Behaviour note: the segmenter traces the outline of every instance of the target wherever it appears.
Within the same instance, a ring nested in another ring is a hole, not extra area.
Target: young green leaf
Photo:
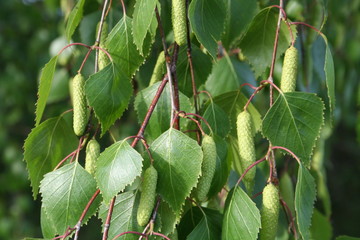
[[[263,200],[261,212],[261,222],[260,239],[265,240],[274,240],[276,236],[277,232],[279,215],[280,202],[279,201],[279,194],[278,187],[271,183],[270,183],[265,186],[265,187],[262,194],[263,196]]]
[[[70,41],[73,34],[76,28],[80,22],[82,18],[83,14],[83,8],[85,1],[86,0],[79,0],[75,6],[72,10],[68,18],[66,26],[65,33],[66,36],[68,41]]]
[[[156,169],[152,166],[154,165],[150,165],[150,167],[145,170],[144,177],[142,184],[142,191],[141,195],[140,202],[137,214],[137,220],[139,225],[141,226],[145,226],[149,221],[152,212],[154,207],[156,195],[156,188],[158,175]]]

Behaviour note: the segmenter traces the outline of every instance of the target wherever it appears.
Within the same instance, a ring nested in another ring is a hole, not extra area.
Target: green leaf
[[[354,237],[352,237],[344,235],[345,236],[339,236],[335,239],[338,240],[360,240],[360,238]]]
[[[146,129],[145,134],[147,141],[151,141],[158,137],[164,132],[169,129],[170,123],[171,102],[170,97],[170,92],[168,84],[163,91],[153,112],[150,119]],[[143,90],[138,93],[135,100],[135,110],[137,111],[139,124],[144,120],[144,119],[153,99],[155,96],[160,84],[162,84],[158,82]],[[180,92],[179,94],[181,110],[187,112],[192,112],[193,107],[192,107],[189,99],[185,95]],[[189,121],[180,120],[181,127],[184,128]]]
[[[303,239],[310,239],[310,230],[311,220],[313,212],[314,204],[316,197],[315,181],[310,173],[304,165],[300,165],[298,172],[298,178],[295,193],[295,205],[296,217],[299,231]]]
[[[115,63],[128,77],[132,77],[136,71],[144,61],[144,57],[139,53],[136,46],[133,42],[132,29],[133,20],[125,15],[115,26],[109,34],[106,42],[106,46]],[[149,52],[150,47],[145,47],[146,51],[144,54],[145,57]],[[146,41],[150,38],[146,38],[145,46],[149,46],[148,41]]]
[[[332,239],[332,227],[330,222],[329,219],[328,219],[316,209],[315,209],[312,220],[311,229],[310,228],[311,234],[311,239],[315,239],[313,240],[319,239],[324,240],[328,240]]]
[[[96,168],[95,177],[97,181],[105,202],[108,203],[116,194],[125,189],[125,187],[133,182],[137,176],[140,176],[142,169],[142,163],[143,159],[139,153],[126,142],[125,140],[114,143],[104,151],[101,153],[96,163]]]
[[[48,218],[46,214],[45,209],[44,207],[41,207],[41,217],[40,219],[42,234],[45,238],[50,238],[50,239],[54,237],[57,233],[57,231],[53,222]]]
[[[66,24],[65,34],[68,41],[70,41],[72,36],[74,32],[81,20],[83,15],[83,8],[85,1],[86,0],[79,0],[75,6],[72,10],[68,18],[67,25]]]
[[[211,102],[206,109],[203,115],[203,118],[207,121],[211,128],[214,134],[215,134],[221,137],[226,137],[230,130],[230,122],[228,117],[226,113],[216,104],[212,102]],[[202,121],[201,125],[204,131],[208,134],[211,132],[207,125]]]
[[[254,68],[256,77],[260,76],[266,69],[271,63],[272,56],[277,24],[278,18],[278,11],[276,11],[270,7],[268,7],[260,11],[255,17],[252,21],[246,33],[240,43],[240,47],[243,53],[247,58]],[[290,33],[285,23],[282,22],[279,34],[279,39],[277,51],[277,58],[283,54],[288,47],[291,41]],[[293,34],[296,38],[296,29],[292,27]]]
[[[93,107],[95,113],[101,124],[102,131],[102,135],[107,131],[122,114],[127,107],[132,93],[132,86],[128,77],[114,64],[109,64],[103,69],[97,73],[93,74],[89,78],[86,82],[85,89],[87,98],[90,106]]]
[[[29,176],[33,190],[33,197],[36,199],[38,192],[40,182],[45,174],[53,170],[59,162],[71,152],[75,150],[78,144],[77,139],[71,127],[67,125],[62,116],[59,117],[48,119],[33,129],[25,141],[24,148],[24,158],[27,164],[27,168],[29,172]]]
[[[158,172],[158,181],[157,190],[161,195],[163,199],[167,202],[176,214],[180,212],[185,199],[190,193],[192,188],[196,186],[201,170],[201,166],[203,155],[201,148],[197,143],[197,142],[181,132],[172,128],[165,132],[153,142],[151,148],[155,167]]]
[[[58,234],[63,234],[68,227],[73,227],[78,221],[84,209],[96,190],[96,183],[93,177],[77,162],[73,162],[45,175],[44,179],[41,182],[40,191],[42,195],[42,201],[47,217],[53,222]],[[90,208],[83,222],[86,223],[87,219],[95,213],[100,202],[98,197]]]
[[[46,104],[51,88],[52,83],[52,79],[53,79],[57,61],[59,55],[55,55],[57,56],[52,57],[48,63],[46,64],[42,70],[41,74],[39,87],[38,94],[38,99],[36,109],[36,117],[35,122],[36,120],[35,126],[38,126],[42,118],[42,117]]]
[[[178,83],[180,91],[189,97],[193,96],[192,87],[192,83],[189,63],[187,55],[187,45],[180,48],[177,64],[176,70]],[[211,71],[211,66],[212,64],[210,56],[203,53],[196,45],[191,45],[192,50],[191,53],[194,73],[194,77],[197,88],[198,87],[205,83],[206,80]]]
[[[330,115],[332,119],[333,117],[333,112],[335,108],[335,79],[334,64],[333,59],[328,43],[327,39],[325,35],[322,35],[326,44],[325,62],[324,67],[325,75],[326,79],[326,83],[328,91],[329,104],[330,108]]]
[[[225,210],[223,221],[222,235],[222,239],[232,240],[233,239],[239,240],[243,239],[245,240],[256,239],[259,232],[259,228],[261,227],[260,212],[253,201],[249,197],[240,187],[235,187],[229,194],[226,201]]]
[[[141,226],[138,226],[136,217],[137,213],[137,209],[139,200],[139,195],[134,191],[130,191],[118,195],[115,202],[114,206],[111,220],[110,224],[111,226],[108,233],[108,239],[113,239],[117,234],[128,231],[137,231],[142,232]],[[105,224],[107,216],[109,207],[103,203],[100,208],[99,212],[99,216]],[[123,240],[137,239],[140,237],[137,235],[127,234],[120,238]]]
[[[154,34],[153,28],[155,27],[151,26],[155,24],[157,25],[156,18],[155,13],[155,9],[157,2],[157,0],[136,0],[133,17],[133,23],[132,30],[133,34],[134,42],[138,49],[140,53],[140,54],[144,56],[143,43],[145,38],[149,31],[150,31],[151,34]]]
[[[228,163],[227,158],[227,153],[228,153],[226,141],[220,137],[216,135],[213,136],[216,146],[216,151],[217,155],[216,160],[216,165],[215,172],[208,195],[209,198],[213,196],[219,192],[223,187],[226,183],[230,172],[230,167],[232,166]]]
[[[319,137],[320,129],[323,124],[323,114],[324,106],[322,100],[314,94],[302,92],[289,92],[284,94],[280,94],[276,101],[266,114],[263,120],[262,131],[265,137],[269,139],[273,146],[281,146],[287,148],[297,155],[306,166],[310,166],[310,157],[317,137]]]
[[[158,214],[160,215],[161,219],[161,233],[165,235],[170,235],[168,234],[173,233],[177,223],[178,223],[180,219],[180,215],[176,215],[170,207],[167,202],[166,202],[162,200],[160,203],[158,210]]]
[[[236,122],[237,116],[243,109],[248,100],[246,96],[242,93],[238,90],[239,91],[234,91],[225,93],[218,96],[213,99],[213,102],[226,112],[229,117],[230,121],[230,126],[235,126]],[[252,116],[256,131],[260,130],[261,120],[261,116],[260,114],[254,106],[250,103],[249,107],[248,105],[248,110]],[[232,134],[236,136],[236,128],[232,128]]]
[[[251,21],[255,14],[257,10],[257,6],[256,1],[242,0],[235,0],[237,1],[229,0],[225,0],[227,7],[226,12],[225,29],[222,35],[222,43],[225,48],[229,50],[231,46],[235,44],[236,41],[239,41],[242,35]]]
[[[217,58],[217,41],[219,41],[224,28],[224,25],[226,10],[225,6],[222,1],[214,0],[192,0],[189,6],[189,10],[188,14],[191,27],[195,34],[199,42],[207,49],[211,56],[215,59]]]
[[[201,210],[197,207],[191,207],[182,218],[180,224],[178,225],[179,239],[221,239],[221,235],[222,215],[218,211],[202,207]]]
[[[254,80],[253,74],[247,65],[247,64],[241,62],[234,57],[225,56],[219,61],[213,65],[212,71],[208,78],[206,82],[206,89],[213,95],[211,96],[216,96],[227,92],[236,90],[239,88],[240,84]]]

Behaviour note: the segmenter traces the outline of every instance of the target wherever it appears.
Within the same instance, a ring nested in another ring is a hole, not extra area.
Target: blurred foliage
[[[62,38],[64,29],[63,17],[70,11],[73,0],[64,1],[46,0],[0,0],[0,7],[0,115],[0,182],[2,186],[0,190],[0,239],[19,239],[25,236],[41,236],[40,223],[40,202],[33,200],[22,153],[23,142],[33,126],[38,76],[41,68],[64,43]],[[344,0],[340,2],[335,0],[324,1],[327,5],[327,21],[322,29],[322,23],[326,15],[320,0],[288,0],[286,9],[290,18],[307,22],[322,30],[328,37],[334,59],[336,78],[336,90],[337,97],[334,126],[331,137],[327,139],[324,145],[324,156],[327,172],[328,185],[331,197],[332,211],[331,220],[335,236],[342,234],[360,236],[358,225],[360,190],[360,154],[359,150],[360,134],[360,73],[360,0]],[[317,53],[317,34],[299,26],[302,44],[312,46],[309,51],[304,53],[303,68],[303,88],[315,88],[313,79],[317,70],[311,59],[311,55]],[[98,18],[97,0],[88,0],[84,15],[85,17],[81,27],[86,28],[86,20]],[[54,81],[62,85],[61,89],[67,90],[66,80],[71,72],[65,67]],[[142,67],[143,71],[137,74],[138,79],[149,79],[144,73],[154,65],[155,60],[151,55],[150,60]],[[133,123],[134,116],[125,116],[124,123],[130,132],[136,131],[136,127]],[[67,93],[55,92],[52,95],[52,104],[63,100]],[[90,223],[89,232],[100,232],[100,224]],[[52,109],[46,114],[52,115],[51,111],[60,112],[66,109],[66,103],[59,109]],[[264,1],[260,4],[277,4],[278,1]],[[117,19],[117,14],[114,10],[113,18]],[[86,36],[76,36],[84,40]],[[120,135],[131,135],[125,132]],[[168,27],[165,22],[165,32]],[[68,59],[63,59],[65,65]],[[93,239],[95,235],[88,234]],[[132,9],[127,10],[130,15]],[[70,64],[79,64],[77,61]],[[73,55],[80,54],[75,51]],[[116,138],[119,133],[114,133]]]

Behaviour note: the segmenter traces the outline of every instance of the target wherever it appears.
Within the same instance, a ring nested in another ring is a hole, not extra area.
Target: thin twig
[[[104,22],[106,15],[107,10],[108,0],[105,0],[104,3],[102,11],[101,19],[100,20],[100,24],[98,29],[97,36],[95,43],[95,46],[99,46],[101,39],[101,34]],[[99,51],[97,48],[95,58],[95,73],[98,72],[98,65]]]
[[[104,223],[103,235],[102,240],[107,240],[108,236],[108,232],[110,227],[111,217],[112,219],[112,214],[116,198],[116,196],[111,199],[109,208],[105,224]]]

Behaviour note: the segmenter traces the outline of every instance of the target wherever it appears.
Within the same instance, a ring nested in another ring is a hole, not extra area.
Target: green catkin
[[[159,55],[156,62],[153,73],[152,74],[151,79],[149,85],[150,86],[154,84],[156,82],[162,79],[163,76],[165,72],[165,58],[164,51],[162,51]]]
[[[106,53],[101,50],[99,50],[99,57],[98,62],[99,70],[101,70],[111,62],[106,54]],[[107,22],[104,22],[102,28],[99,47],[100,47],[106,50],[106,46],[105,43],[108,33],[108,26]],[[100,23],[101,22],[99,22],[96,29],[97,29],[96,34],[97,34]]]
[[[185,7],[186,1],[184,0],[172,0],[172,22],[174,34],[174,38],[176,42],[179,46],[186,44],[187,40],[186,19],[186,5]]]
[[[87,105],[85,93],[85,80],[83,76],[79,73],[73,78],[72,84],[73,94],[73,127],[74,131],[77,136],[82,136],[85,130],[87,124],[88,118]]]
[[[294,92],[296,88],[297,69],[298,61],[298,53],[297,49],[293,46],[292,46],[287,49],[285,53],[282,72],[281,81],[281,87],[280,87],[283,92]]]
[[[279,209],[280,205],[279,204],[279,192],[277,186],[271,183],[270,183],[265,186],[265,187],[262,194],[263,196],[263,200],[261,212],[261,221],[260,240],[274,240],[276,236],[278,227]]]
[[[201,177],[200,177],[197,185],[196,196],[199,201],[205,201],[211,185],[212,180],[214,176],[216,165],[216,146],[214,141],[213,138],[206,134],[202,141],[203,159],[202,165],[201,169],[202,173]]]
[[[156,194],[156,188],[158,175],[156,170],[151,164],[150,167],[145,170],[144,177],[142,184],[142,191],[140,199],[140,202],[137,213],[137,220],[139,225],[141,226],[145,226],[148,222],[151,216],[154,207]]]
[[[94,139],[93,139],[89,141],[86,148],[85,169],[87,171],[92,175],[94,176],[96,167],[96,161],[100,154],[100,146],[98,142]]]
[[[256,161],[256,157],[255,150],[254,140],[253,136],[254,128],[251,116],[248,111],[244,111],[239,113],[237,117],[237,130],[239,150],[240,159],[243,171],[244,171],[252,164]],[[254,186],[254,181],[256,170],[255,166],[248,171],[243,180],[247,190],[248,194],[252,193]]]

